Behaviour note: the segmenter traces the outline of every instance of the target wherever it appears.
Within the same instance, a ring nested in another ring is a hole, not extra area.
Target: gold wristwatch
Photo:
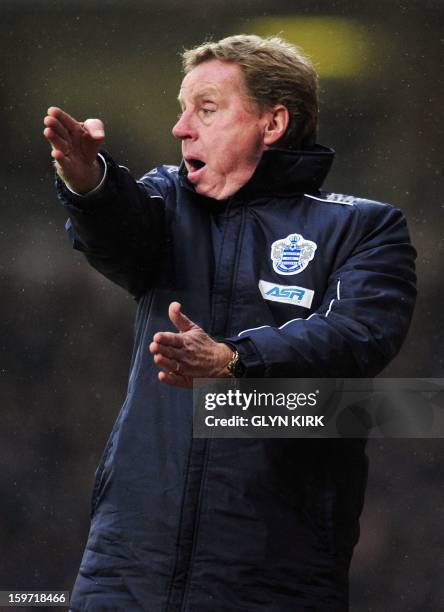
[[[239,352],[235,349],[232,357],[226,366],[230,377],[235,378],[239,378],[243,376],[245,372],[245,367],[240,358]],[[233,351],[232,347],[228,347],[232,349]]]

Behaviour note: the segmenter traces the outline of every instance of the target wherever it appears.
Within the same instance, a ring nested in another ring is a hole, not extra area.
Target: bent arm
[[[51,153],[57,174],[57,188],[59,197],[70,213],[67,228],[73,247],[83,252],[93,267],[116,283],[124,287],[137,298],[154,282],[158,273],[160,256],[164,242],[164,213],[163,200],[156,189],[146,182],[142,185],[135,182],[127,170],[117,165],[106,153],[98,155],[105,136],[104,124],[100,119],[89,119],[81,123],[59,107],[50,107],[44,121],[44,135],[52,147]]]
[[[238,350],[248,377],[356,377],[375,376],[386,366],[399,350],[408,330],[416,296],[414,262],[416,253],[410,242],[405,220],[399,210],[383,206],[362,213],[365,229],[359,242],[346,259],[331,275],[321,306],[306,319],[293,319],[278,327],[266,326],[242,332],[237,336],[228,338],[227,342]]]

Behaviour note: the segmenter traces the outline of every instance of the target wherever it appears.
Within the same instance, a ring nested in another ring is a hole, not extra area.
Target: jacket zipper
[[[200,474],[199,493],[196,511],[196,517],[194,522],[192,534],[191,551],[186,572],[186,576],[182,600],[180,607],[180,612],[185,612],[190,587],[195,551],[197,544],[204,485],[211,445],[211,439],[205,439],[204,444],[201,476]],[[239,255],[240,249],[235,249],[233,264],[233,272],[228,303],[229,305],[225,325],[225,332],[227,331],[229,322],[231,318],[231,308],[232,296],[235,284],[239,262]],[[226,211],[224,229],[219,254],[219,258],[223,251],[223,247],[227,231],[228,221],[232,206],[233,198],[229,198]],[[242,206],[241,211],[240,227],[236,243],[236,247],[241,239],[243,234],[245,211]],[[212,316],[211,326],[209,332],[211,336],[213,332],[214,321]],[[213,287],[217,284],[218,269],[216,267],[215,281]]]

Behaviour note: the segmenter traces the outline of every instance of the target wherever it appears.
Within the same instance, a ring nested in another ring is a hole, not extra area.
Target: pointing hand
[[[79,122],[58,107],[50,107],[44,121],[45,128],[43,134],[51,145],[52,149],[51,155],[55,161],[55,167],[58,174],[63,181],[68,184],[70,188],[78,193],[86,193],[96,187],[100,182],[103,174],[103,170],[97,156],[105,137],[103,121],[96,119],[88,119],[84,122]]]

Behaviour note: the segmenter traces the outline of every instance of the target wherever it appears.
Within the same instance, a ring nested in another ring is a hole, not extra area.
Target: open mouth
[[[198,159],[192,158],[186,160],[188,166],[189,172],[194,172],[201,169],[202,168],[206,165],[205,162],[202,161]]]

